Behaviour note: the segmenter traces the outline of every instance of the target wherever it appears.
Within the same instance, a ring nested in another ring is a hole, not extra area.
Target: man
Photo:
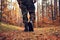
[[[34,3],[37,1],[35,0],[17,0],[20,8],[21,8],[22,13],[23,17],[23,21],[25,28],[24,32],[25,31],[34,31],[33,28],[33,24],[35,20],[35,8]],[[27,18],[28,11],[30,16],[30,21],[28,23],[28,16]]]

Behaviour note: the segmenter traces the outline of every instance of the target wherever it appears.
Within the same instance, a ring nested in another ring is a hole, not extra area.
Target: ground
[[[60,40],[60,26],[48,25],[50,27],[44,27],[34,28],[34,32],[24,32],[23,29],[25,28],[17,26],[13,26],[8,24],[1,23],[0,28],[0,40]]]

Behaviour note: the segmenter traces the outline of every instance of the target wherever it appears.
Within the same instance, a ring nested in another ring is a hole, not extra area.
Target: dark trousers
[[[32,24],[35,20],[35,8],[34,4],[26,5],[28,4],[21,4],[20,7],[22,12],[23,18],[23,22],[25,26],[25,29],[28,30],[29,30],[28,21],[28,16],[27,18],[28,11],[30,16],[30,21],[32,21]],[[33,28],[33,27],[32,26],[32,28]]]

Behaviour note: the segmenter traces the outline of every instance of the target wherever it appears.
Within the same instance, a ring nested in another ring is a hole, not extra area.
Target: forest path
[[[0,40],[60,40],[60,26],[56,26],[56,27],[52,25],[54,27],[48,27],[38,28],[34,28],[34,32],[24,32],[23,29],[25,28],[22,28],[14,26],[7,24],[5,24],[1,23],[0,28]]]

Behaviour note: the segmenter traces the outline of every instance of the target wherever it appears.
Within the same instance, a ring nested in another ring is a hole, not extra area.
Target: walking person
[[[29,32],[34,31],[33,26],[33,24],[35,20],[35,8],[34,3],[36,3],[36,0],[17,0],[20,8],[21,8],[22,13],[23,17],[23,21],[25,29],[24,30],[24,31]],[[30,16],[30,21],[28,23],[28,16],[27,18],[28,11]]]

